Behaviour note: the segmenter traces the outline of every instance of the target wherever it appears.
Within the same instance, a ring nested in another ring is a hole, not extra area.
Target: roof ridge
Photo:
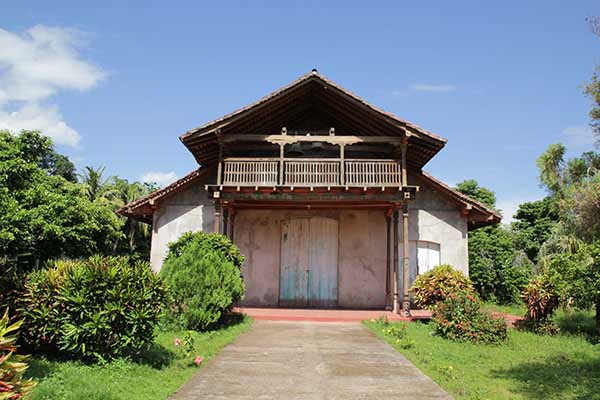
[[[368,108],[378,113],[399,123],[407,126],[427,137],[443,143],[447,143],[447,139],[399,117],[374,105],[347,89],[346,89],[317,71],[315,68],[288,84],[268,94],[249,104],[223,116],[198,127],[191,129],[179,137],[180,141],[184,141],[200,131],[204,130],[212,126],[225,121],[262,104],[269,100],[282,94],[286,91],[303,82],[313,79],[319,79],[323,82],[333,87]]]

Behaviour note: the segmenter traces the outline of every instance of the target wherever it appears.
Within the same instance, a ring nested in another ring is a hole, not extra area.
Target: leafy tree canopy
[[[123,229],[125,222],[114,213],[115,205],[108,202],[92,200],[85,190],[85,186],[74,182],[75,170],[68,158],[56,152],[50,139],[34,131],[23,131],[18,136],[6,131],[0,131],[0,264],[16,265],[23,268],[31,268],[35,263],[62,256],[78,258],[98,253],[103,254],[115,253],[115,243],[125,236]]]
[[[457,190],[482,203],[490,207],[495,208],[496,204],[496,197],[494,192],[484,187],[479,186],[478,182],[473,179],[469,179],[461,182],[457,185]]]

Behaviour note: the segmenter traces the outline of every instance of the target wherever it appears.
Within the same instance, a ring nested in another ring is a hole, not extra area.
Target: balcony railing
[[[383,187],[401,187],[401,168],[398,162],[394,160],[349,159],[343,161],[339,159],[289,158],[229,158],[224,160],[223,165],[222,185],[229,186],[277,186],[320,187],[340,186]]]

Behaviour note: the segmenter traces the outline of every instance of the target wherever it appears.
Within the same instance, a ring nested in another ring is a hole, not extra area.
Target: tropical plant
[[[452,293],[436,307],[433,315],[434,329],[434,333],[447,339],[459,341],[469,341],[475,343],[481,343],[498,344],[507,341],[507,325],[503,318],[493,318],[488,314],[481,311],[481,305],[478,299],[471,294],[467,294],[463,293]]]
[[[150,247],[151,226],[128,216],[120,216],[123,223],[122,231],[126,240],[125,243],[126,248],[121,251],[122,238],[118,237],[115,241],[113,247],[113,254],[121,253],[149,255]],[[113,177],[113,196],[112,200],[116,209],[147,195],[156,188],[152,185],[136,182],[131,183],[124,179]]]
[[[526,320],[529,329],[535,332],[542,333],[548,333],[552,334],[558,332],[558,328],[550,319],[550,318],[559,305],[559,296],[555,287],[552,285],[547,276],[542,274],[534,278],[525,288],[522,295],[524,301],[527,307]]]
[[[201,233],[187,234],[169,246],[169,251],[161,271],[172,297],[171,315],[175,322],[187,329],[202,330],[209,329],[220,321],[223,316],[230,311],[234,304],[241,299],[244,293],[244,287],[239,267],[244,260],[235,245],[223,235],[211,234]]]
[[[442,302],[451,294],[461,293],[472,294],[474,293],[473,287],[471,281],[461,272],[449,265],[445,264],[437,266],[431,270],[417,277],[411,289],[413,293],[415,302],[418,306],[429,309],[434,309],[438,303]]]
[[[155,331],[165,298],[165,291],[159,277],[151,271],[148,263],[140,262],[131,263],[126,257],[96,257],[80,261],[59,260],[48,268],[31,274],[25,286],[20,314],[24,317],[25,340],[28,345],[41,351],[60,351],[75,357],[86,359],[105,359],[139,352],[153,342]]]
[[[16,342],[17,338],[15,334],[22,324],[22,320],[11,324],[7,309],[0,320],[0,400],[15,400],[22,399],[28,396],[35,384],[31,379],[26,380],[22,377],[28,366],[26,362],[28,357],[16,354],[17,348]]]
[[[95,168],[87,165],[84,172],[79,175],[85,194],[91,202],[98,201],[110,201],[114,194],[111,183],[112,177],[105,178],[104,175],[105,167],[101,167]]]

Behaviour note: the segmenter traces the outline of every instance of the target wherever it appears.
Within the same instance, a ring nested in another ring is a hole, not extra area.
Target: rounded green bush
[[[481,311],[481,305],[478,299],[472,294],[467,294],[463,293],[452,294],[448,295],[446,299],[439,303],[433,314],[434,332],[438,335],[447,339],[458,341],[467,341],[475,343],[498,344],[506,342],[507,338],[507,325],[503,318],[494,318],[490,315]]]
[[[175,320],[185,329],[206,330],[218,323],[225,314],[230,311],[234,304],[242,299],[245,291],[240,269],[243,262],[243,257],[235,245],[223,235],[198,232],[185,234],[176,242],[169,245],[169,252],[162,268],[161,273],[167,283],[172,300],[171,313]]]
[[[24,320],[23,338],[28,346],[43,352],[60,352],[70,356],[86,359],[106,359],[136,353],[152,343],[165,299],[165,290],[159,277],[151,271],[149,264],[144,262],[131,263],[126,257],[97,257],[79,261],[63,260],[54,262],[50,267],[30,274],[27,279],[20,304],[19,313]]]
[[[453,268],[451,265],[443,264],[436,267],[417,277],[411,289],[413,293],[415,302],[417,306],[428,309],[433,309],[440,302],[445,300],[449,294],[456,294],[460,293],[473,294],[474,290],[471,281],[461,272]]]

